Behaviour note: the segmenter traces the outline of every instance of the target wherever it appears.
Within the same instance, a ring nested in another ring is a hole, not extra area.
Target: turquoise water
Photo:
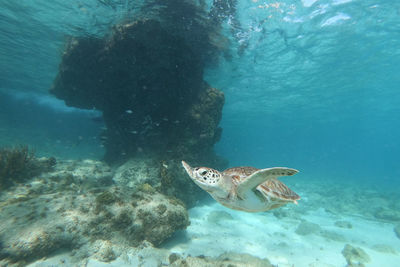
[[[386,180],[395,184],[400,173],[397,163],[400,156],[399,128],[397,121],[400,99],[398,92],[400,77],[397,65],[400,60],[399,3],[392,1],[285,1],[276,4],[266,1],[241,1],[237,9],[242,29],[238,30],[236,40],[232,43],[233,57],[230,61],[224,60],[216,67],[208,70],[205,77],[210,84],[224,91],[226,98],[222,123],[224,130],[223,138],[217,146],[218,152],[229,159],[232,165],[248,163],[259,166],[287,163],[309,172],[340,174],[359,179]],[[89,1],[66,4],[62,1],[17,1],[2,0],[0,12],[1,20],[0,29],[3,37],[0,42],[1,62],[0,66],[1,90],[9,92],[27,92],[44,96],[56,75],[64,40],[67,34],[81,35],[102,33],[126,14],[135,12],[135,3],[126,1]],[[240,57],[235,52],[242,43],[248,47]]]
[[[232,163],[238,164],[244,160],[249,163],[255,161],[258,165],[288,162],[294,166],[301,166],[305,171],[328,175],[333,174],[345,175],[352,179],[370,179],[376,181],[384,180],[397,184],[399,173],[397,166],[400,155],[400,143],[397,137],[400,133],[397,115],[399,111],[400,95],[398,91],[400,80],[399,70],[396,66],[400,60],[399,3],[395,1],[385,2],[377,1],[286,1],[277,8],[257,8],[261,1],[241,9],[245,26],[253,30],[245,37],[250,45],[246,55],[209,72],[209,78],[213,85],[223,88],[227,96],[227,103],[224,109],[223,125],[225,135],[218,147],[222,153],[228,155]],[[259,27],[259,22],[268,16],[272,17]]]
[[[399,205],[395,204],[400,186],[400,122],[400,1],[335,0],[271,1],[238,1],[236,18],[240,21],[240,27],[231,20],[224,24],[224,31],[230,40],[230,57],[221,57],[218,65],[207,67],[203,77],[210,85],[223,91],[226,97],[221,124],[223,130],[222,137],[215,147],[216,152],[228,160],[231,167],[247,165],[262,168],[274,166],[287,166],[300,170],[300,174],[285,180],[304,196],[304,207],[314,209],[327,203],[323,198],[346,191],[344,201],[356,201],[364,195],[362,190],[376,190],[389,205],[385,210],[394,210],[397,215],[383,222],[398,225]],[[85,111],[69,107],[48,93],[58,70],[67,36],[101,36],[128,15],[136,17],[141,1],[56,1],[0,0],[0,145],[25,143],[35,148],[39,155],[78,159],[87,158],[100,159],[104,151],[98,136],[104,124],[95,120],[99,115],[95,110]],[[197,207],[190,213],[196,222],[202,216]],[[314,216],[324,218],[324,213],[316,213],[306,219],[312,221]],[[398,240],[389,243],[400,253]],[[379,264],[383,261],[375,260],[371,266],[395,266]],[[356,190],[356,198],[348,198],[352,189]],[[321,196],[320,200],[312,195],[314,189]],[[355,219],[352,223],[362,229],[361,223]],[[392,198],[384,192],[395,192]],[[196,228],[190,228],[189,232],[196,234]],[[344,208],[342,214],[353,212]],[[369,196],[360,202],[368,203]],[[336,205],[337,199],[329,202]],[[250,217],[257,221],[260,217]]]

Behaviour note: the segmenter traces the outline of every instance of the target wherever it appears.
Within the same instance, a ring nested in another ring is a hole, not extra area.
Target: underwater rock
[[[370,258],[368,254],[362,249],[358,247],[354,247],[348,244],[347,243],[342,251],[342,254],[345,258],[347,262],[348,266],[364,266],[364,264],[370,262]]]
[[[222,92],[209,86],[203,79],[204,66],[215,64],[220,54],[227,48],[219,24],[209,17],[207,10],[193,1],[180,1],[168,0],[149,3],[134,20],[127,18],[123,24],[115,25],[110,33],[101,38],[87,36],[70,39],[65,49],[57,76],[50,91],[58,98],[64,100],[67,105],[80,108],[101,110],[107,128],[102,134],[106,151],[105,159],[109,162],[119,162],[128,158],[145,154],[162,155],[166,154],[181,158],[184,153],[214,155],[212,148],[221,136],[221,129],[218,125],[221,118],[224,96]]]
[[[295,232],[300,235],[306,235],[313,234],[321,232],[321,227],[317,224],[306,221],[302,221],[298,226]]]
[[[61,248],[70,248],[80,244],[81,238],[79,235],[79,227],[78,222],[74,215],[65,212],[71,204],[70,198],[64,195],[70,195],[70,193],[56,197],[52,194],[30,197],[26,197],[22,200],[16,201],[8,201],[1,207],[2,211],[0,217],[0,241],[3,245],[2,252],[5,258],[13,262],[28,262],[47,255]],[[86,215],[76,213],[84,218]]]
[[[160,165],[158,161],[151,158],[132,158],[117,168],[113,177],[114,183],[121,187],[125,187],[134,188],[146,183],[155,186],[159,184],[161,180],[160,177]]]
[[[12,188],[5,194],[0,194],[0,239],[1,249],[0,258],[5,262],[29,262],[48,255],[60,249],[67,249],[77,251],[83,246],[96,247],[96,250],[88,250],[79,256],[83,258],[89,257],[93,252],[96,259],[102,261],[112,261],[120,255],[121,251],[114,244],[123,244],[129,247],[138,246],[146,240],[157,246],[178,230],[185,229],[189,224],[188,214],[182,202],[171,197],[167,197],[159,193],[149,185],[142,186],[135,192],[124,187],[96,187],[86,188],[85,185],[73,182],[67,186],[53,177],[59,177],[60,169],[53,172],[36,178],[29,183],[19,185]],[[64,162],[65,169],[69,165]],[[83,166],[90,165],[86,162]]]
[[[89,188],[103,186],[107,186],[112,184],[113,171],[111,169],[105,162],[94,160],[87,159],[85,160],[59,160],[53,171],[46,174],[44,177],[58,183],[63,184],[66,186],[70,186],[71,184],[75,184],[85,188]]]
[[[207,194],[191,181],[182,167],[181,160],[171,159],[161,160],[157,160],[151,157],[142,157],[140,158],[133,158],[128,161],[117,168],[114,175],[113,180],[116,185],[123,187],[127,187],[136,190],[144,186],[148,185],[164,194],[178,199],[184,202],[188,207],[192,207],[198,201],[207,196]],[[218,164],[222,168],[226,166],[225,162],[221,160],[217,161],[213,157],[212,164]]]
[[[390,221],[400,221],[400,211],[396,210],[380,208],[380,209],[376,211],[374,215],[375,217],[376,218],[385,220]]]
[[[346,221],[337,221],[333,224],[336,226],[340,228],[352,229],[352,224],[350,222]]]
[[[106,240],[97,240],[90,246],[92,250],[93,248],[93,255],[92,257],[102,262],[110,262],[116,259],[119,255],[117,255],[113,247],[113,245],[110,241]]]
[[[394,227],[394,231],[397,237],[400,239],[400,224]]]
[[[135,212],[136,223],[138,223],[138,227],[141,227],[140,232],[142,239],[150,242],[156,246],[160,245],[163,241],[172,235],[175,231],[186,228],[189,224],[188,214],[184,206],[178,201],[171,200],[160,194],[154,193],[151,195],[152,201],[142,201],[138,203],[138,206]],[[134,232],[138,232],[138,230],[134,228]]]
[[[273,267],[273,266],[268,259],[261,259],[257,257],[248,254],[230,253],[225,253],[215,258],[202,256],[192,257],[192,256],[182,259],[183,258],[176,259],[172,262],[170,266],[177,267],[185,266],[186,267],[213,267],[217,266],[222,267],[231,267],[235,266],[246,267]]]

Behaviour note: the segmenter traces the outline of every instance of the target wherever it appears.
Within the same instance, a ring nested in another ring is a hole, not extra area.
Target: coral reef
[[[102,38],[88,37],[71,38],[66,47],[58,73],[50,92],[70,105],[81,108],[102,110],[107,129],[101,134],[106,150],[105,159],[110,162],[121,162],[133,156],[149,155],[161,158],[181,158],[193,154],[197,159],[215,157],[212,147],[220,138],[222,129],[218,127],[224,102],[223,92],[209,86],[203,79],[203,71],[205,66],[217,61],[218,56],[226,47],[219,23],[213,20],[203,7],[192,1],[166,0],[168,1],[149,1],[141,9],[140,13],[134,20],[127,18],[125,22],[115,26],[110,34]]]
[[[0,265],[15,262],[19,264],[24,264],[50,254],[60,249],[71,250],[78,260],[92,256],[101,261],[112,261],[120,255],[121,251],[115,248],[118,244],[127,247],[136,247],[146,240],[157,247],[177,230],[184,229],[189,225],[188,214],[182,202],[170,197],[166,197],[147,184],[137,187],[134,191],[130,188],[106,185],[100,183],[98,187],[92,186],[95,182],[85,182],[86,180],[99,178],[103,181],[105,176],[111,181],[110,170],[101,163],[93,161],[84,161],[81,165],[73,161],[60,162],[65,171],[65,175],[60,175],[61,167],[56,167],[54,171],[42,174],[28,182],[9,189],[9,193],[0,195],[0,243],[2,248],[0,255]],[[92,177],[84,177],[87,169],[96,169],[99,171]],[[68,173],[68,169],[75,174]]]
[[[0,148],[0,190],[4,189],[17,183],[21,183],[34,176],[46,171],[50,170],[56,163],[55,158],[36,158],[33,152],[26,146],[22,146],[14,148]]]
[[[114,180],[112,180],[114,173],[110,167],[106,163],[99,161],[87,159],[85,160],[59,160],[55,166],[54,165],[54,170],[45,175],[52,181],[58,183],[63,184],[67,186],[74,184],[84,189],[90,189],[94,187],[108,186],[112,184]]]
[[[160,184],[160,165],[159,161],[151,158],[137,158],[137,157],[129,160],[123,164],[118,167],[115,171],[113,178],[114,183],[119,186],[124,187],[135,188],[142,184],[146,183],[151,185],[156,186]]]

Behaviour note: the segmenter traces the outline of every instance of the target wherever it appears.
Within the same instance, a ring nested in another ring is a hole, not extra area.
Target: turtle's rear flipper
[[[258,170],[248,177],[238,185],[237,189],[237,193],[240,198],[245,198],[246,193],[251,190],[254,190],[257,186],[266,181],[272,179],[276,179],[277,177],[284,176],[290,176],[296,174],[298,171],[294,169],[282,167],[273,167],[275,168],[270,168]]]

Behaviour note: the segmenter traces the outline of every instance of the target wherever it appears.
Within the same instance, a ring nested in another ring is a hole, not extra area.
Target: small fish
[[[172,123],[179,124],[181,122],[178,120],[176,120]]]
[[[126,113],[131,114],[133,113],[133,111],[129,109],[125,111]]]
[[[168,165],[164,163],[162,163],[162,166],[167,169],[168,169]]]
[[[139,131],[134,131],[136,130],[130,132],[133,134],[137,134],[138,132]]]
[[[163,119],[164,121],[168,121],[168,118],[164,117]]]

